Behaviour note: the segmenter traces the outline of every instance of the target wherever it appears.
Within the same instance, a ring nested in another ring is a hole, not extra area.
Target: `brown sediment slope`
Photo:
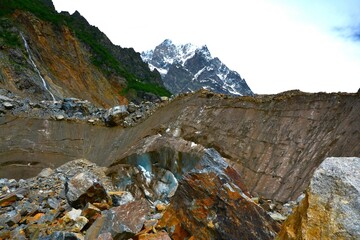
[[[104,166],[108,166],[125,157],[130,147],[145,137],[154,134],[172,134],[217,150],[232,163],[233,167],[239,171],[251,193],[279,201],[286,201],[297,197],[307,186],[314,170],[327,156],[360,156],[360,96],[356,94],[335,93],[331,94],[320,93],[310,94],[295,91],[269,96],[231,98],[202,91],[179,97],[157,111],[145,121],[133,128],[109,128],[74,122],[18,118],[7,116],[0,119],[0,173],[1,177],[27,177],[32,176],[45,166],[56,167],[67,161],[82,157]]]
[[[12,15],[13,21],[8,23],[14,24],[17,28],[13,27],[16,35],[21,32],[26,40],[30,50],[31,57],[48,86],[51,92],[59,99],[66,97],[76,97],[88,100],[97,105],[104,106],[111,106],[120,103],[125,103],[127,100],[119,94],[122,87],[121,82],[125,83],[125,79],[107,77],[95,66],[91,62],[92,54],[88,46],[81,42],[67,26],[55,27],[49,22],[43,21],[28,12],[17,11]],[[44,90],[40,79],[29,58],[29,54],[25,49],[23,40],[18,36],[19,45],[11,48],[3,47],[0,62],[0,86],[13,92],[21,96],[40,100],[45,99],[51,99],[49,94]]]

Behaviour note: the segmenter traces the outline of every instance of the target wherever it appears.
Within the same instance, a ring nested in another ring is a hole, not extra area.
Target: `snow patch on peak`
[[[149,51],[145,51],[141,53],[141,57],[144,62],[149,62],[153,57],[154,51],[152,50],[147,50]]]
[[[203,68],[196,73],[193,78],[192,81],[197,80],[197,79],[203,71],[207,70],[207,67],[205,67]]]

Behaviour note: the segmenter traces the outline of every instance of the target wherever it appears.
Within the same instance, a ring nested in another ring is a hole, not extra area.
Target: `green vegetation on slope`
[[[20,46],[21,42],[19,38],[18,33],[15,32],[10,30],[12,23],[7,19],[1,18],[0,21],[0,45],[5,45],[9,46],[14,47]]]
[[[108,76],[115,74],[124,77],[127,81],[127,87],[120,93],[125,94],[132,89],[138,92],[149,92],[161,96],[168,96],[171,94],[168,90],[161,86],[153,83],[147,82],[147,79],[140,79],[126,69],[119,61],[101,42],[100,35],[101,32],[95,27],[91,26],[77,17],[66,14],[60,14],[56,12],[50,0],[0,0],[0,17],[2,17],[13,13],[16,9],[30,12],[41,19],[52,23],[56,26],[67,25],[81,41],[90,47],[92,51],[92,63],[99,68],[102,72]],[[9,45],[17,44],[19,40],[8,32],[2,32],[0,37],[4,38],[6,43]]]

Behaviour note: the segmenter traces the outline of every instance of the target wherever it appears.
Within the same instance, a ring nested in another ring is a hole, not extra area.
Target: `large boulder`
[[[137,199],[145,197],[153,202],[157,200],[166,201],[172,197],[175,193],[178,186],[178,182],[172,172],[165,169],[146,164],[135,166],[124,164],[117,168],[116,174],[112,174],[113,182],[117,189],[121,191],[126,191],[131,193]]]
[[[94,112],[95,112],[96,108],[88,101],[86,100],[82,100],[75,98],[65,98],[62,103],[61,107],[69,117],[77,116],[80,117],[87,116]]]
[[[116,240],[119,239],[128,239],[132,237],[136,234],[140,232],[144,224],[146,217],[150,213],[150,209],[148,204],[146,200],[142,199],[141,200],[135,201],[122,205],[118,207],[114,207],[108,210],[103,212],[102,216],[97,219],[94,223],[88,230],[86,234],[86,239],[98,239],[99,236],[107,235],[111,235],[112,238]]]
[[[125,118],[125,117],[129,115],[129,113],[127,110],[127,106],[125,105],[120,105],[109,109],[105,114],[104,117],[105,124],[108,126],[113,126],[122,125]]]
[[[241,178],[235,170],[225,162],[223,158],[214,150],[210,149],[206,149],[203,156],[194,169],[184,175],[179,182],[179,187],[169,206],[160,222],[158,226],[167,230],[172,239],[183,239],[187,238],[202,239],[272,239],[276,236],[279,229],[278,224],[260,207],[251,200],[250,196],[242,183]]]
[[[285,221],[279,234],[277,239],[360,239],[360,158],[351,157],[353,158],[327,158],[319,167],[315,172],[305,197],[289,218]]]
[[[67,199],[70,205],[75,208],[84,208],[87,203],[96,203],[94,202],[100,203],[104,201],[111,203],[111,197],[107,193],[104,187],[101,182],[97,179],[95,175],[90,172],[82,172],[73,177],[68,181],[66,182],[65,189]]]

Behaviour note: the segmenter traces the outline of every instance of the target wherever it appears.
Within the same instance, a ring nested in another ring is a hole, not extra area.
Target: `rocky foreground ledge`
[[[274,220],[258,205],[253,201],[235,170],[213,149],[206,149],[193,143],[182,140],[162,137],[158,135],[144,140],[143,149],[108,168],[100,167],[84,159],[75,160],[55,169],[45,169],[36,177],[20,181],[2,179],[0,183],[2,191],[0,198],[0,239],[171,239],[222,239],[273,239],[279,230],[279,224]]]
[[[360,221],[359,200],[360,158],[327,158],[317,171],[303,200],[282,226],[257,202],[256,198],[252,198],[238,173],[213,149],[208,149],[194,143],[177,138],[153,135],[138,143],[140,147],[135,146],[127,151],[127,157],[118,160],[110,167],[100,167],[84,158],[69,162],[53,170],[48,168],[33,178],[16,180],[0,179],[0,239],[167,239],[326,239],[321,236],[327,236],[332,239],[342,235],[346,239],[359,239],[360,230],[356,223]]]

